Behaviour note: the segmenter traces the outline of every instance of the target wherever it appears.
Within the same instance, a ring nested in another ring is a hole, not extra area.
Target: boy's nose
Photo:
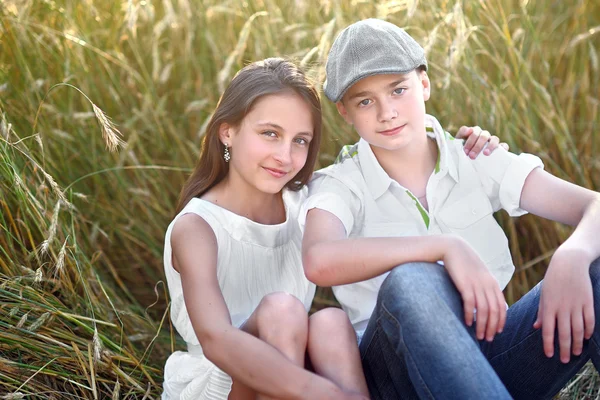
[[[379,112],[379,118],[380,122],[385,122],[394,119],[398,116],[398,114],[395,108],[392,104],[386,103],[380,103]]]

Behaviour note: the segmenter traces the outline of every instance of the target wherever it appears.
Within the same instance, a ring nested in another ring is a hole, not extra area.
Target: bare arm
[[[577,227],[572,234],[556,251],[552,258],[544,279],[542,289],[538,314],[534,327],[542,329],[545,355],[553,357],[555,331],[558,330],[560,354],[561,361],[568,362],[571,354],[580,356],[584,338],[589,339],[594,332],[595,320],[592,289],[589,273],[590,264],[600,256],[600,194],[580,187],[560,179],[540,169],[534,169],[527,178],[521,196],[521,208],[540,216]]]
[[[542,217],[576,227],[575,231],[559,248],[576,248],[587,253],[590,263],[600,256],[600,208],[600,194],[573,184],[558,178],[538,168],[532,171],[526,180],[521,197],[521,207],[531,213]]]
[[[308,279],[320,286],[332,286],[362,281],[372,278],[388,271],[400,264],[417,261],[436,262],[443,259],[445,249],[453,239],[447,236],[372,238],[347,238],[343,223],[332,213],[314,207],[309,211],[306,218],[306,227],[304,232],[302,253],[305,273]]]
[[[271,397],[283,399],[338,398],[343,396],[340,389],[332,383],[293,364],[273,347],[255,337],[232,326],[228,310],[219,287],[216,273],[217,257],[217,245],[214,233],[208,224],[198,216],[190,214],[181,217],[176,223],[172,233],[173,260],[181,275],[185,303],[195,332],[203,348],[206,357],[228,374],[258,392]]]
[[[431,262],[442,260],[451,278],[462,297],[466,324],[471,325],[474,319],[473,312],[477,307],[477,338],[491,341],[496,333],[502,331],[506,317],[504,297],[495,279],[489,272],[477,254],[463,239],[450,235],[424,236],[417,237],[359,238],[347,239],[343,223],[330,212],[315,208],[308,211],[303,242],[303,265],[308,279],[321,286],[341,285],[366,280],[384,273],[401,264],[420,261]]]

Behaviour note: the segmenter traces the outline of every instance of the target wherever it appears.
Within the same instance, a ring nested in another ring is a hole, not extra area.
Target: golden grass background
[[[203,128],[222,91],[235,72],[247,62],[271,56],[289,56],[302,65],[316,82],[323,81],[325,56],[337,32],[351,22],[368,17],[382,17],[405,28],[427,49],[434,92],[427,108],[452,133],[462,124],[483,126],[509,143],[512,150],[538,153],[552,173],[592,189],[600,188],[600,60],[600,3],[595,1],[459,0],[349,1],[258,0],[238,1],[184,0],[0,0],[0,399],[67,398],[155,398],[160,395],[161,371],[167,355],[181,345],[169,324],[167,294],[163,279],[162,254],[164,231],[173,214],[176,198],[198,155]],[[500,219],[509,236],[518,271],[504,294],[512,303],[542,278],[549,256],[571,230],[528,216],[513,221],[502,215]],[[319,165],[329,164],[342,145],[356,140],[356,135],[338,117],[334,107],[324,98],[325,135]],[[588,367],[560,395],[565,398],[597,398],[597,375]],[[319,291],[317,307],[332,302],[327,291]]]

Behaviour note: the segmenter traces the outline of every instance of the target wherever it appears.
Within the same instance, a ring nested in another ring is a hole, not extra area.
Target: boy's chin
[[[394,139],[374,140],[373,142],[369,142],[371,146],[387,151],[401,151],[406,149],[409,145],[409,140],[406,138],[396,138]]]

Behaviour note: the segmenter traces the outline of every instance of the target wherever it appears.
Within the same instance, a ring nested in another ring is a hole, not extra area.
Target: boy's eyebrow
[[[388,84],[388,88],[392,88],[409,79],[410,77],[406,75],[403,75],[402,77]],[[350,95],[347,100],[351,100],[360,97],[367,97],[371,92],[367,90]]]
[[[275,129],[281,131],[285,132],[285,129],[279,125],[275,123],[267,121],[263,122],[258,122],[257,125],[259,126],[270,127]],[[301,134],[306,135],[312,137],[314,133],[310,132],[298,132],[298,134]]]

